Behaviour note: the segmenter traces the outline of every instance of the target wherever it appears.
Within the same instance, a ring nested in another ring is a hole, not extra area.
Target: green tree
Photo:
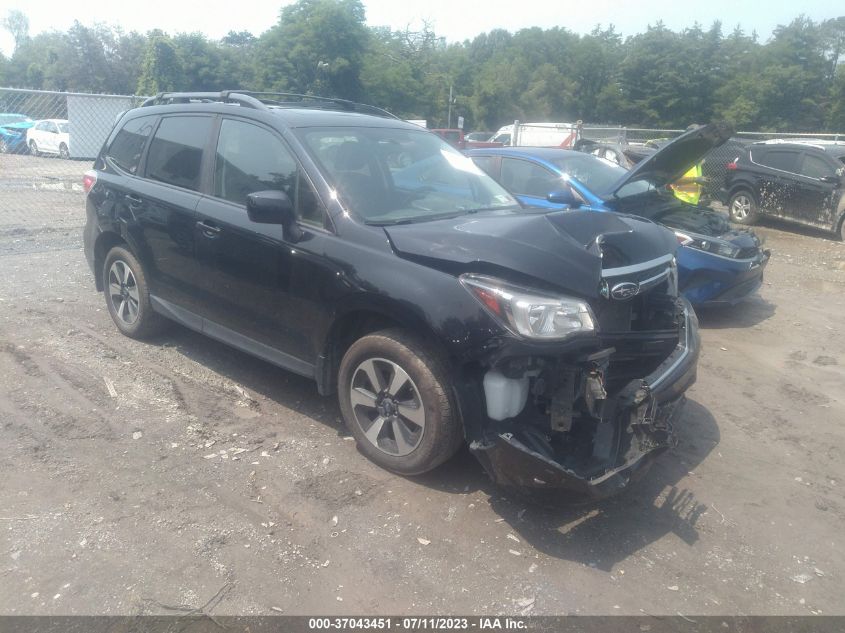
[[[183,80],[179,86],[179,90],[206,91],[221,90],[230,87],[222,84],[220,75],[221,67],[220,47],[208,40],[204,34],[197,32],[192,33],[180,33],[173,37],[172,41],[177,53],[181,74]]]
[[[11,34],[14,40],[15,50],[16,50],[29,39],[29,20],[27,16],[19,10],[13,9],[8,11],[7,15],[0,21],[0,25]]]
[[[183,71],[177,49],[170,37],[160,32],[153,32],[149,38],[138,81],[137,94],[146,95],[152,95],[162,91],[180,90],[183,84]]]
[[[362,95],[360,75],[370,33],[365,25],[365,12],[361,0],[300,0],[282,10],[279,24],[275,25],[259,39],[257,51],[257,78],[266,88],[288,90],[300,93],[316,92],[329,96],[358,100]]]

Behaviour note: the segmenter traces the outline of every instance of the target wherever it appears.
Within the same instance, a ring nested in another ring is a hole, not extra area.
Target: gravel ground
[[[95,289],[80,246],[84,202],[78,182],[89,163],[0,154],[0,426],[0,614],[121,614],[172,613],[168,606],[212,604],[214,614],[423,614],[844,614],[845,443],[845,246],[821,234],[774,224],[758,228],[774,253],[760,295],[733,309],[701,314],[703,347],[697,384],[691,390],[677,450],[663,455],[645,479],[621,497],[597,505],[543,509],[501,495],[466,451],[429,476],[402,479],[364,460],[342,426],[335,401],[318,396],[314,384],[178,327],[150,344],[120,337]]]

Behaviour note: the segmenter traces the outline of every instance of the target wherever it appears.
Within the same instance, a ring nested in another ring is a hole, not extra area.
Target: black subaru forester
[[[435,135],[377,109],[344,101],[295,95],[222,92],[162,94],[121,116],[84,183],[87,193],[86,255],[115,325],[128,337],[148,337],[170,320],[316,381],[320,394],[337,393],[345,421],[363,453],[384,468],[410,476],[430,470],[451,457],[465,440],[496,483],[519,488],[556,489],[600,497],[621,489],[673,441],[686,390],[695,380],[699,343],[695,313],[677,293],[676,239],[668,230],[638,217],[583,211],[546,212],[526,209],[464,156]]]

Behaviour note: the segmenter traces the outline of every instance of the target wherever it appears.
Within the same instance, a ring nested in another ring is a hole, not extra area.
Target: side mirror
[[[577,209],[581,207],[581,202],[573,193],[569,188],[564,190],[550,192],[547,196],[547,199],[550,203],[564,205],[571,209]]]
[[[247,195],[247,213],[250,220],[257,223],[268,224],[277,224],[283,227],[285,238],[296,243],[301,237],[302,233],[298,226],[296,217],[291,200],[283,191],[275,190],[268,190],[251,193]]]
[[[833,175],[825,175],[820,178],[820,181],[825,183],[832,184],[840,184],[840,177]]]

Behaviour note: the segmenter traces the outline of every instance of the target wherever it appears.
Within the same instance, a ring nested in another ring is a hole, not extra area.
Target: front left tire
[[[463,441],[462,427],[451,390],[447,364],[434,348],[400,329],[388,329],[362,337],[350,346],[340,363],[338,382],[339,403],[345,423],[355,438],[360,451],[382,468],[404,475],[416,475],[432,470],[453,456]]]
[[[37,157],[40,155],[37,144],[34,140],[31,140],[29,144],[29,151],[32,156],[36,156]]]

